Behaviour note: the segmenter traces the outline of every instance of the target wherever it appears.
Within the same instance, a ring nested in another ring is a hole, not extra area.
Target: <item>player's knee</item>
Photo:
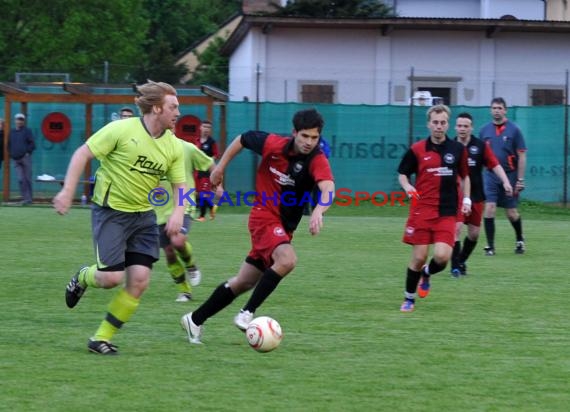
[[[517,209],[507,209],[507,218],[512,222],[513,222],[518,220],[520,216]]]
[[[148,288],[150,281],[150,277],[142,277],[135,279],[132,283],[132,288],[136,291],[138,292],[138,296],[139,296]]]
[[[170,239],[173,247],[174,248],[178,250],[184,250],[186,241],[186,236],[185,236],[181,234],[177,234]]]
[[[228,280],[228,284],[230,288],[234,295],[238,296],[247,291],[253,289],[258,282],[259,278],[254,278],[242,276],[238,275]]]
[[[123,283],[124,277],[124,271],[115,271],[113,272],[101,272],[100,280],[99,284],[100,284],[105,288],[112,288],[117,286]]]
[[[477,241],[480,234],[480,227],[476,226],[470,226],[468,230],[468,238],[472,241]]]
[[[276,264],[275,266],[279,267],[279,273],[284,273],[285,275],[293,270],[296,266],[297,262],[297,257],[296,255],[292,250],[291,253],[287,253],[281,256],[279,260],[275,262]]]
[[[173,263],[177,260],[177,256],[176,255],[175,250],[171,244],[170,244],[164,247],[163,247],[163,248],[167,262],[169,263]]]
[[[439,248],[434,248],[433,258],[436,263],[441,266],[445,267],[451,258],[452,253],[452,249],[451,247],[443,249],[443,248],[437,249]]]
[[[272,255],[274,263],[274,267],[278,268],[278,272],[282,274],[284,273],[286,274],[293,270],[297,263],[297,256],[293,248],[290,244],[283,244],[276,248]]]

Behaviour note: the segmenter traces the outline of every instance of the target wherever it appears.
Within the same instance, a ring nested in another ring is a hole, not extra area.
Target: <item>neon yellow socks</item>
[[[97,270],[97,265],[92,265],[80,271],[78,278],[79,283],[84,287],[88,286],[89,287],[93,287],[98,288],[101,286],[98,286],[95,279],[95,275]]]
[[[123,324],[127,322],[136,311],[141,300],[132,296],[123,288],[118,291],[109,304],[107,313],[105,318],[102,322],[94,337],[94,340],[101,340],[109,342],[115,333],[121,328]]]
[[[178,260],[172,264],[167,264],[167,267],[170,274],[178,288],[181,293],[191,293],[191,287],[186,278],[185,269]]]

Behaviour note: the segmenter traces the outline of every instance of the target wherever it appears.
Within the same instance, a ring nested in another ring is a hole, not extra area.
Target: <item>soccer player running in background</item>
[[[448,107],[443,105],[437,105],[429,108],[427,112],[427,126],[431,133],[427,139],[414,143],[404,155],[398,168],[399,182],[404,190],[412,200],[402,242],[412,245],[412,255],[407,270],[404,299],[400,309],[403,312],[413,312],[415,305],[416,289],[420,298],[426,298],[430,291],[430,276],[444,270],[451,256],[455,238],[456,215],[459,209],[465,214],[471,213],[470,184],[466,150],[463,145],[445,136],[449,126],[450,111]],[[459,191],[458,176],[462,179],[464,200],[459,204]],[[426,266],[429,248],[433,244],[433,256]],[[411,174],[415,174],[415,186],[410,183]]]
[[[195,196],[192,192],[193,204],[187,204],[182,230],[170,236],[166,232],[166,224],[173,210],[172,185],[163,177],[161,184],[165,191],[164,195],[167,202],[157,202],[155,209],[159,229],[160,245],[164,251],[168,270],[179,290],[176,302],[186,302],[192,299],[192,286],[198,286],[201,281],[202,275],[196,264],[192,250],[192,246],[188,239],[191,226],[191,215],[195,206]],[[186,177],[186,187],[188,191],[195,190],[194,171],[212,171],[214,166],[213,159],[197,148],[194,144],[180,140],[184,158]]]
[[[521,217],[517,209],[518,195],[525,187],[524,181],[527,158],[525,141],[522,133],[516,124],[506,118],[507,104],[503,98],[497,97],[492,100],[491,105],[492,122],[486,125],[480,130],[479,138],[490,144],[492,150],[506,173],[511,185],[514,189],[514,196],[507,195],[500,179],[494,174],[489,171],[484,171],[484,188],[486,200],[484,215],[484,224],[487,242],[484,253],[488,256],[495,256],[495,219],[497,206],[505,208],[507,217],[514,229],[516,238],[515,251],[516,255],[525,253],[525,247]]]
[[[334,195],[334,180],[328,160],[318,147],[320,134],[324,125],[323,117],[314,109],[300,110],[293,117],[293,137],[289,138],[260,131],[249,131],[237,137],[229,146],[211,175],[213,185],[221,184],[227,165],[244,147],[260,155],[261,159],[256,176],[256,199],[249,216],[249,227],[252,247],[236,276],[220,284],[206,301],[196,310],[183,316],[181,321],[191,343],[201,343],[202,326],[206,320],[231,304],[236,297],[253,288],[250,298],[234,319],[234,324],[244,332],[258,308],[275,289],[281,280],[295,268],[297,257],[291,242],[295,231],[303,215],[303,201],[309,201],[312,189],[316,183],[322,193],[320,204],[315,207],[310,217],[309,232],[316,236],[323,227],[323,213],[331,206]]]
[[[467,274],[466,262],[476,245],[479,236],[484,202],[483,182],[482,177],[483,166],[495,173],[502,183],[506,196],[512,196],[512,187],[502,167],[488,144],[472,135],[473,127],[473,119],[469,113],[463,112],[456,117],[455,129],[456,133],[456,140],[465,146],[467,150],[472,203],[471,214],[465,215],[460,211],[457,217],[456,234],[451,263],[451,273],[454,277]],[[461,231],[464,224],[469,228],[462,247],[460,239]]]
[[[199,149],[215,160],[217,160],[219,155],[218,147],[216,142],[212,137],[212,123],[208,120],[203,120],[200,126],[200,136],[196,144]],[[206,220],[205,216],[208,209],[210,210],[210,218],[211,220],[215,219],[218,206],[217,206],[214,198],[204,197],[203,200],[198,203],[199,213],[199,217],[195,220],[202,222]],[[196,188],[198,193],[204,193],[211,192],[212,188],[210,180],[210,171],[197,171],[196,182]]]
[[[106,316],[92,338],[88,339],[88,351],[105,355],[117,355],[117,347],[111,343],[112,337],[134,314],[149,283],[153,264],[159,257],[159,240],[155,213],[149,201],[162,176],[166,176],[173,186],[175,208],[166,224],[166,232],[170,237],[179,232],[183,224],[184,208],[177,199],[178,189],[185,191],[184,159],[180,142],[171,131],[180,113],[176,90],[168,84],[149,81],[145,84],[137,87],[138,96],[134,99],[143,116],[109,123],[93,135],[72,156],[62,189],[53,200],[56,211],[64,215],[70,208],[79,179],[89,161],[96,157],[101,163],[96,173],[92,211],[93,242],[95,247],[96,264],[83,267],[74,275],[66,288],[66,303],[69,308],[74,308],[88,287],[109,289],[124,284],[110,301]]]

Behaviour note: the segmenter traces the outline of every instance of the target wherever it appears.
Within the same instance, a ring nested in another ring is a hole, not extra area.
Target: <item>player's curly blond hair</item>
[[[137,87],[137,97],[135,98],[135,102],[142,114],[146,114],[151,113],[153,106],[162,106],[164,102],[164,97],[167,95],[171,95],[176,96],[177,94],[176,89],[168,83],[162,82],[156,82],[149,80],[144,84]]]

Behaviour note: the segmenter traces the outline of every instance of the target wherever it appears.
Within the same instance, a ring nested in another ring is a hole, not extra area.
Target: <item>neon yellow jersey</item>
[[[180,142],[170,130],[166,130],[163,135],[155,139],[149,134],[144,126],[141,118],[132,118],[112,122],[101,129],[88,139],[87,144],[90,150],[101,163],[96,173],[96,182],[92,201],[99,205],[126,212],[139,212],[153,209],[149,199],[149,193],[159,185],[159,181],[163,176],[173,183],[181,183],[185,181],[184,160]]]
[[[181,140],[180,140],[184,157],[185,170],[186,176],[186,190],[188,191],[195,188],[194,171],[208,171],[214,162],[212,158],[207,155],[196,146],[194,144]],[[155,206],[155,212],[157,216],[157,221],[158,225],[166,223],[173,210],[173,205],[172,186],[166,177],[160,180],[160,184],[168,193],[168,202],[162,206]],[[185,212],[190,213],[194,210],[194,205],[188,204]],[[191,198],[195,201],[195,194],[193,191]]]

